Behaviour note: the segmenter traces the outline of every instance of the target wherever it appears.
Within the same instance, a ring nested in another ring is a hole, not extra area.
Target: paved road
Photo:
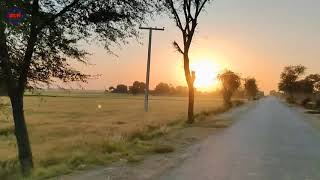
[[[181,163],[178,167],[170,170],[161,177],[160,180],[320,180],[320,136],[319,132],[311,127],[304,119],[304,115],[286,106],[274,98],[266,98],[258,102],[255,107],[247,111],[238,117],[237,122],[230,128],[218,134],[213,135],[206,140],[200,147],[198,151],[190,158]]]

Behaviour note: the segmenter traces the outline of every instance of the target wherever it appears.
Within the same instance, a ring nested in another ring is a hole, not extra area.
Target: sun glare
[[[212,60],[206,59],[202,59],[198,60],[194,60],[190,65],[190,68],[191,70],[196,72],[196,74],[195,87],[201,91],[209,91],[213,90],[217,88],[218,84],[217,76],[221,70],[221,67]]]

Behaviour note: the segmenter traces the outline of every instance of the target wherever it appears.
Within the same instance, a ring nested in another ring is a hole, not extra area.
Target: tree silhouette
[[[26,87],[44,83],[51,83],[53,78],[58,78],[65,82],[72,81],[85,81],[89,76],[82,73],[76,70],[68,63],[67,58],[86,63],[86,58],[87,52],[79,46],[80,42],[88,43],[90,39],[98,39],[103,46],[111,53],[110,47],[115,41],[116,43],[125,42],[126,38],[137,35],[136,27],[144,20],[145,15],[152,12],[158,1],[154,0],[114,0],[110,1],[100,0],[34,0],[32,1],[19,1],[19,7],[26,10],[26,19],[20,24],[19,28],[6,23],[3,15],[6,10],[13,5],[7,1],[0,1],[0,63],[2,74],[5,80],[12,106],[19,158],[23,174],[27,175],[33,167],[33,163],[31,149],[23,109],[23,97]]]
[[[112,92],[116,89],[112,86],[111,86],[108,88],[110,92]]]
[[[180,95],[188,95],[188,87],[181,86],[177,86],[175,89],[175,94]]]
[[[312,85],[313,92],[320,92],[320,74],[312,74],[308,75],[306,78],[305,76],[305,80],[311,83]]]
[[[222,85],[222,91],[224,102],[227,107],[231,107],[232,105],[231,99],[235,91],[239,88],[241,84],[241,80],[239,76],[235,73],[231,71],[228,70],[223,73],[219,75],[218,74],[218,79],[221,81]]]
[[[245,84],[244,85],[246,93],[246,94],[249,98],[254,99],[257,95],[259,91],[258,88],[256,81],[256,79],[254,78],[249,78],[245,80]]]
[[[116,89],[114,89],[113,93],[119,93],[124,94],[128,93],[128,87],[127,86],[123,84],[118,84],[120,85],[117,85]]]
[[[143,94],[145,91],[146,86],[144,82],[135,81],[132,86],[129,87],[129,92],[133,94],[134,95],[139,94]]]
[[[167,95],[171,93],[172,93],[172,88],[169,84],[165,83],[160,83],[157,85],[156,86],[153,92],[153,93],[157,95]]]
[[[297,85],[296,81],[305,73],[306,67],[301,65],[296,65],[298,66],[289,66],[285,67],[283,72],[281,74],[280,80],[281,78],[281,80],[279,84],[279,90],[282,91],[288,95],[292,98],[293,98],[293,94],[295,93],[297,89]]]
[[[188,116],[188,123],[194,123],[194,91],[195,72],[191,72],[189,65],[190,61],[189,54],[193,38],[198,24],[198,20],[199,16],[204,9],[206,4],[211,0],[165,0],[165,6],[169,11],[177,26],[181,32],[183,38],[182,47],[175,41],[173,42],[174,47],[178,52],[182,54],[184,62],[184,66],[185,76],[188,86],[189,90]]]
[[[307,102],[312,100],[312,97],[317,98],[317,93],[319,93],[320,89],[320,74],[311,74],[303,78],[302,76],[305,72],[307,68],[306,67],[301,65],[296,65],[298,66],[291,66],[285,67],[281,75],[281,80],[279,84],[279,90],[284,92],[287,96],[289,96],[287,100],[290,100],[290,102],[294,103],[296,98],[305,97],[305,98],[302,102],[302,104],[306,104]]]

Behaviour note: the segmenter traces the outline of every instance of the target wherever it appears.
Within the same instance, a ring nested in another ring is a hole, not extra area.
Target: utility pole
[[[164,28],[160,28],[154,27],[156,28],[148,27],[140,27],[139,29],[145,30],[149,30],[149,39],[148,56],[147,65],[146,82],[145,95],[145,99],[144,106],[145,112],[148,112],[148,108],[149,94],[149,88],[150,72],[151,57],[152,43],[152,34],[153,30],[162,31],[164,31]]]

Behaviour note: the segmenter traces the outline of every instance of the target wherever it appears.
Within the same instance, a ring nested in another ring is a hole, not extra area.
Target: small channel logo
[[[5,19],[8,24],[15,26],[19,26],[22,22],[24,19],[26,15],[25,11],[23,9],[16,7],[12,7],[8,9],[5,14]]]

